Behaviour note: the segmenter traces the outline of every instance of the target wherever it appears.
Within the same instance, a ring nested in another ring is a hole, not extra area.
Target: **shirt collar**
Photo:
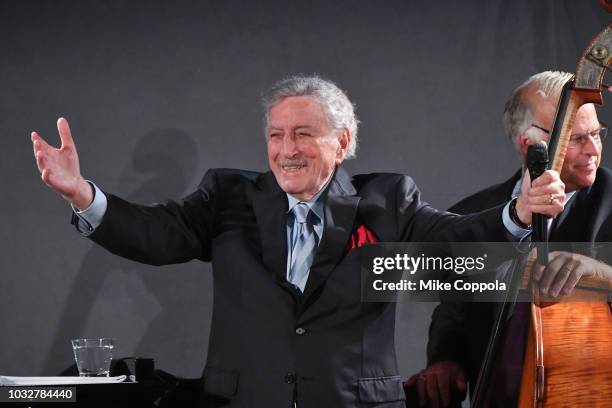
[[[288,203],[288,208],[287,213],[290,213],[294,207],[296,205],[301,202],[304,202],[309,208],[317,217],[320,223],[324,218],[324,201],[322,197],[323,193],[331,181],[332,176],[325,186],[318,192],[309,200],[307,201],[300,200],[287,193]]]

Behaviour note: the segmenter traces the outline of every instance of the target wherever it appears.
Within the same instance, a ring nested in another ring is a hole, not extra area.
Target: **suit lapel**
[[[559,216],[551,237],[558,241],[572,242],[586,242],[595,241],[598,233],[603,223],[609,214],[609,211],[602,211],[601,207],[603,203],[610,201],[602,192],[600,178],[600,171],[598,170],[596,181],[592,186],[577,191],[567,204],[564,210]]]
[[[587,227],[590,241],[608,240],[609,233],[605,232],[604,223],[609,219],[611,211],[612,194],[612,190],[606,187],[610,185],[610,179],[606,172],[601,168],[599,168],[596,177],[595,183],[592,185],[588,195],[590,213],[594,215],[592,220]],[[604,232],[604,236],[603,237],[599,236],[600,232]]]
[[[334,268],[345,254],[345,248],[354,227],[357,209],[360,198],[355,195],[356,191],[352,184],[349,176],[343,168],[338,167],[328,189],[325,206],[325,223],[323,236],[312,264],[304,293],[305,300],[317,292]]]
[[[272,271],[281,282],[286,280],[287,256],[287,198],[285,193],[277,183],[275,177],[270,171],[261,176],[258,182],[259,189],[255,192],[253,202],[253,209],[259,230],[262,258],[264,264],[268,270]]]

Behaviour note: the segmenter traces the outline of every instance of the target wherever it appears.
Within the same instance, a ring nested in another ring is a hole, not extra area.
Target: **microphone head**
[[[529,163],[543,163],[541,162],[548,163],[548,152],[546,142],[542,141],[528,146],[527,154],[526,159],[529,168]]]
[[[548,162],[548,156],[547,145],[543,142],[539,142],[528,147],[526,160],[528,169],[530,174],[531,180],[534,180],[542,174],[546,169]]]

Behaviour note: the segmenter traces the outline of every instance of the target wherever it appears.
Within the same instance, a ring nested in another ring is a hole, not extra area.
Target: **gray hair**
[[[355,107],[344,92],[335,84],[331,81],[320,77],[316,75],[310,76],[297,75],[280,81],[273,85],[263,96],[263,103],[265,111],[265,129],[269,124],[269,118],[270,110],[277,104],[287,97],[300,96],[311,96],[319,103],[326,115],[329,125],[335,129],[348,129],[350,133],[350,140],[345,159],[355,158],[356,154],[358,126],[359,122],[354,111]]]
[[[504,130],[507,137],[511,139],[518,152],[520,148],[517,135],[522,132],[528,137],[535,142],[541,141],[544,136],[541,131],[537,131],[530,127],[534,121],[532,109],[528,100],[526,91],[541,92],[546,99],[558,98],[560,96],[563,86],[572,76],[570,73],[557,71],[545,71],[534,75],[514,90],[510,97],[505,104],[503,119]]]

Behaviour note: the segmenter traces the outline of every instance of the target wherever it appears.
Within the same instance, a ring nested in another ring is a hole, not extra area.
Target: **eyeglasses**
[[[600,144],[605,139],[607,135],[608,127],[604,123],[600,122],[601,127],[590,132],[572,134],[569,139],[568,148],[571,149],[586,145],[590,136],[594,142]],[[545,133],[550,134],[550,130],[546,129],[535,124],[531,124],[530,127],[534,127],[545,132]]]

